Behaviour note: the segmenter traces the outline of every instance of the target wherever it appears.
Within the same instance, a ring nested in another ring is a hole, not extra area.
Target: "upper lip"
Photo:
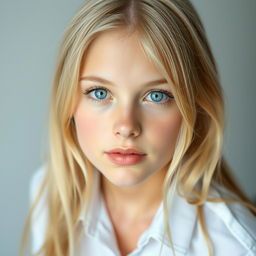
[[[106,152],[107,153],[118,153],[129,154],[133,154],[146,155],[146,154],[138,149],[133,147],[134,148],[129,147],[131,148],[115,148]]]

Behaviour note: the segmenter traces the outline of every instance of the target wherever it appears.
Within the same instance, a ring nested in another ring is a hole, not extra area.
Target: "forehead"
[[[97,73],[101,72],[107,75],[110,74],[114,75],[117,74],[128,76],[148,74],[155,76],[162,77],[158,70],[145,53],[141,45],[139,40],[139,36],[137,32],[131,34],[127,34],[125,30],[113,30],[109,31],[106,31],[100,34],[93,41],[86,51],[83,60],[81,64],[82,66],[81,71],[83,75],[90,73]]]

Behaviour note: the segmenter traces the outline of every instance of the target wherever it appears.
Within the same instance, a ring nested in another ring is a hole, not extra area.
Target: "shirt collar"
[[[188,250],[197,218],[197,211],[196,206],[187,203],[187,202],[183,197],[179,196],[177,192],[170,189],[167,197],[167,201],[169,206],[169,213],[168,220],[172,237],[172,239],[175,251],[180,252],[185,254]],[[98,232],[99,227],[102,226],[114,235],[114,232],[110,220],[104,212],[106,210],[100,191],[100,174],[98,170],[94,169],[91,205],[88,212],[87,222],[85,222],[85,208],[84,206],[79,219],[83,224],[85,229],[85,232],[91,234],[92,236],[99,235]],[[138,244],[144,244],[150,238],[152,238],[163,243],[171,248],[167,234],[163,237],[165,228],[164,221],[163,201],[159,207],[148,230],[140,237]]]
[[[188,250],[196,222],[197,210],[195,206],[187,203],[187,202],[183,197],[179,196],[177,192],[170,189],[167,198],[167,203],[169,211],[168,220],[172,239],[175,251],[186,254],[187,250]],[[149,229],[149,237],[152,237],[170,247],[170,243],[167,234],[164,235],[165,226],[164,219],[164,213],[163,202],[162,202],[155,216]]]

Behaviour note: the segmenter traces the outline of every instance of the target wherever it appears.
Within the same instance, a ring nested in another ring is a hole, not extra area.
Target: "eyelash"
[[[148,92],[147,93],[147,97],[149,93],[154,92],[160,92],[165,94],[168,98],[166,102],[162,103],[154,101],[152,101],[150,102],[156,103],[162,105],[166,105],[171,103],[174,98],[174,96],[169,92],[165,90],[161,89],[157,90],[152,90]],[[84,91],[84,92],[82,93],[88,97],[88,99],[93,101],[97,103],[100,103],[106,100],[107,99],[101,99],[103,100],[99,99],[97,100],[87,96],[89,93],[90,93],[98,89],[106,90],[106,91],[110,93],[110,91],[106,88],[100,86],[97,86],[93,87]]]

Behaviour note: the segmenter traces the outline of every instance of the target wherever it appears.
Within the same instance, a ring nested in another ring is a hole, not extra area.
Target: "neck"
[[[138,185],[131,187],[119,187],[115,185],[110,182],[101,174],[101,188],[104,200],[110,214],[117,216],[122,219],[133,221],[146,221],[154,216],[161,203],[163,198],[162,193],[163,182],[167,171],[167,169],[163,168],[149,177],[144,181]]]

